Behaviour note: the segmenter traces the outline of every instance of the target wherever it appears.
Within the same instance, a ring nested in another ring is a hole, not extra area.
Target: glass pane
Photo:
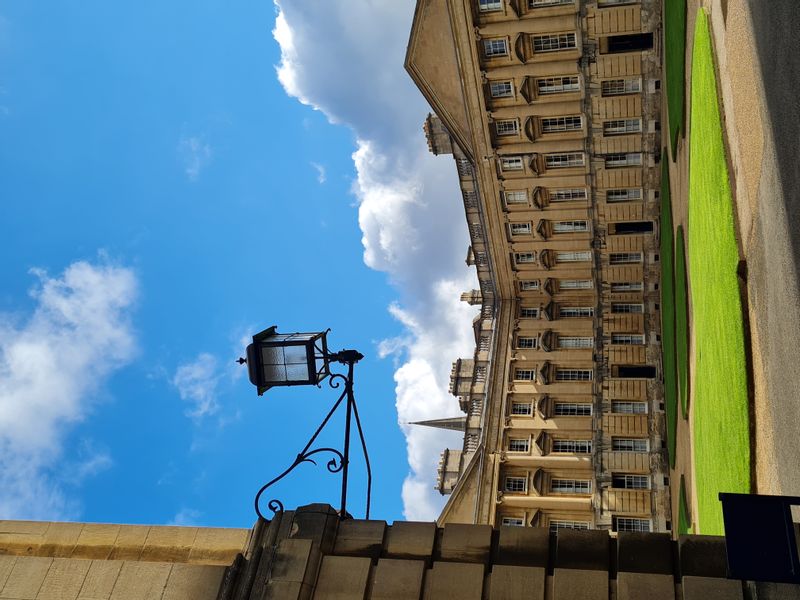
[[[262,361],[264,365],[282,365],[284,362],[283,353],[283,349],[279,347],[262,347]]]
[[[287,376],[286,374],[287,381],[306,381],[315,379],[309,376],[307,364],[294,364],[292,365],[287,365],[286,370]]]
[[[301,346],[288,346],[284,348],[285,356],[285,361],[287,365],[294,364],[307,364],[307,353],[306,346],[299,345]]]
[[[263,369],[264,377],[267,384],[274,382],[280,382],[287,381],[287,376],[285,367],[282,365],[265,365]]]

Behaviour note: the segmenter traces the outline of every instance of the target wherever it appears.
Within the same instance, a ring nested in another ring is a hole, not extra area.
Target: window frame
[[[612,452],[627,453],[646,453],[650,451],[649,438],[632,438],[612,437]]]
[[[556,368],[555,382],[589,382],[593,381],[593,369],[558,368]]]
[[[507,452],[518,453],[530,453],[530,438],[509,438],[506,448]]]
[[[584,495],[591,495],[593,486],[591,479],[584,479],[562,478],[550,478],[549,493],[559,495],[565,494]]]
[[[564,454],[592,454],[593,445],[591,440],[573,440],[565,439],[559,440],[557,439],[552,441],[551,453]]]
[[[511,98],[515,97],[515,88],[513,80],[497,80],[489,82],[489,89],[490,97],[494,99]]]
[[[514,417],[528,417],[533,416],[533,404],[530,402],[526,402],[512,401],[510,409],[510,415]]]
[[[507,38],[491,38],[483,39],[483,56],[487,59],[491,59],[509,56],[509,46]],[[502,45],[502,52],[500,46],[500,45]]]
[[[571,402],[555,402],[553,406],[553,417],[574,417],[593,416],[593,407],[591,403]]]
[[[581,88],[579,75],[559,75],[561,76],[540,77],[535,79],[535,88],[538,96],[548,96],[567,93],[579,92]]]
[[[577,32],[573,32],[538,34],[531,34],[530,39],[530,44],[534,53],[546,53],[577,49]]]
[[[601,97],[611,97],[641,93],[642,87],[640,78],[615,78],[601,81]]]
[[[557,348],[560,350],[583,349],[590,349],[594,348],[594,338],[590,336],[574,336],[572,335],[566,336],[558,335]]]
[[[503,190],[502,195],[504,204],[508,206],[529,205],[529,199],[527,190]],[[514,200],[509,201],[509,198],[514,198]]]
[[[566,307],[560,306],[558,314],[559,318],[594,318],[594,307]]]
[[[528,487],[528,479],[527,475],[523,476],[517,475],[505,475],[503,483],[503,491],[506,493],[510,493],[523,494],[527,493]],[[513,481],[515,485],[509,485]]]
[[[500,157],[500,167],[502,171],[524,171],[524,163],[522,155],[507,155]]]
[[[628,414],[632,415],[641,414],[648,414],[649,410],[647,402],[642,401],[612,400],[611,405],[611,410],[613,414]],[[636,410],[640,405],[644,410]],[[630,407],[630,411],[626,409]]]
[[[509,119],[502,119],[494,121],[495,132],[498,137],[506,137],[519,136],[520,130],[520,126],[519,119],[515,118]]]

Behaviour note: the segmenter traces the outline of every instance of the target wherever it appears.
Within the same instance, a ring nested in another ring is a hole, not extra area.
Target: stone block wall
[[[18,521],[0,521],[0,600],[213,600],[217,595],[225,570],[246,545],[250,531],[245,529],[120,525]]]
[[[752,583],[726,579],[725,541],[722,537],[686,536],[674,542],[667,533],[622,533],[613,538],[608,531],[559,531],[557,535],[541,528],[505,527],[494,529],[487,525],[446,524],[442,529],[431,523],[397,522],[390,526],[383,521],[341,520],[328,505],[311,505],[276,515],[272,521],[258,523],[246,552],[226,571],[217,600],[308,599],[414,599],[500,600],[522,598],[546,600],[740,600],[756,598],[800,598],[800,587],[778,585],[778,595],[758,595]]]

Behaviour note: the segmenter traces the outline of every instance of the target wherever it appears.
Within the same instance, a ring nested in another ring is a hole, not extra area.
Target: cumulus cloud
[[[190,136],[182,135],[178,144],[178,152],[184,167],[184,171],[188,179],[193,182],[197,180],[202,170],[206,168],[211,162],[212,156],[211,146],[206,142],[203,136]]]
[[[471,321],[476,309],[459,302],[460,293],[475,286],[475,275],[463,264],[468,238],[453,162],[445,157],[436,158],[428,152],[421,125],[429,109],[402,67],[415,0],[327,2],[311,3],[300,0],[276,0],[278,11],[273,35],[281,47],[281,61],[276,74],[288,94],[324,113],[330,122],[350,126],[357,142],[353,158],[357,176],[352,188],[358,202],[365,264],[389,274],[401,297],[388,309],[404,327],[404,335],[379,343],[379,353],[396,361],[395,375],[398,418],[406,436],[410,471],[402,489],[406,519],[431,519],[436,517],[444,501],[433,490],[439,453],[445,446],[460,447],[459,435],[406,425],[410,421],[456,415],[459,411],[456,400],[446,392],[451,361],[472,354]]]
[[[64,491],[58,467],[64,460],[64,435],[70,425],[84,418],[92,406],[95,393],[112,373],[130,361],[135,351],[135,338],[130,321],[130,312],[137,293],[137,279],[130,269],[104,264],[94,264],[81,261],[71,264],[59,277],[52,277],[42,270],[32,270],[38,281],[30,293],[36,306],[27,319],[0,314],[0,518],[55,519],[74,515],[76,508]],[[110,466],[110,455],[85,444],[71,467],[77,477],[88,477]]]
[[[180,398],[190,404],[186,412],[187,415],[196,420],[215,414],[219,408],[217,397],[217,389],[220,377],[218,370],[218,360],[209,353],[201,353],[193,361],[179,365],[172,379],[172,383],[178,391]]]

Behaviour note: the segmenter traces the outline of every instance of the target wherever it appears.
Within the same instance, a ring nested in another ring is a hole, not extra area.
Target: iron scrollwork
[[[344,350],[337,353],[323,355],[327,362],[339,362],[347,365],[348,370],[347,375],[339,373],[330,373],[328,384],[332,389],[344,388],[335,403],[309,440],[290,466],[279,475],[268,482],[259,489],[254,500],[255,511],[260,519],[265,519],[259,505],[262,496],[266,490],[284,478],[302,463],[318,464],[312,457],[321,453],[329,453],[333,455],[325,466],[330,473],[342,473],[341,500],[340,514],[343,518],[349,516],[346,509],[348,476],[351,417],[354,416],[367,471],[366,518],[369,519],[371,496],[372,473],[367,448],[353,392],[353,376],[354,366],[363,356],[355,350]],[[314,442],[343,402],[346,407],[345,430],[343,451],[330,447],[312,448]],[[274,514],[284,511],[284,505],[280,500],[270,499],[266,506]]]

